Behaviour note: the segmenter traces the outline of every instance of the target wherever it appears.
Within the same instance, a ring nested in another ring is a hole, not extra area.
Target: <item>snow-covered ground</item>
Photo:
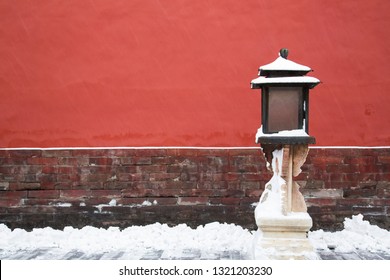
[[[133,255],[138,255],[147,250],[163,250],[166,257],[174,256],[186,249],[210,252],[236,251],[249,257],[253,256],[253,246],[256,236],[256,232],[251,232],[239,226],[232,224],[223,224],[215,222],[193,229],[183,224],[173,227],[157,223],[146,226],[133,226],[122,230],[113,227],[104,229],[87,226],[81,229],[67,227],[63,230],[55,230],[51,228],[35,229],[30,232],[20,229],[11,230],[3,224],[0,225],[0,255],[6,256],[19,251],[29,251],[42,248],[54,248],[58,252],[66,252],[75,250],[90,254],[98,252],[131,251]],[[345,219],[344,230],[336,232],[326,232],[322,230],[314,231],[309,233],[309,239],[317,250],[333,250],[337,252],[347,252],[357,250],[365,250],[373,252],[385,252],[390,253],[390,232],[373,225],[363,219],[362,214]]]

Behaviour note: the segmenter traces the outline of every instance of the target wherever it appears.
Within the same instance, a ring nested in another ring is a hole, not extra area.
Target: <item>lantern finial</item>
[[[279,52],[281,57],[285,59],[287,59],[288,53],[289,52],[287,48],[283,48],[279,50],[281,51]]]

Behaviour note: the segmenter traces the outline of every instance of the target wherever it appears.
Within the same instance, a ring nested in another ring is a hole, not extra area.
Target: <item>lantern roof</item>
[[[304,84],[308,86],[310,88],[314,88],[319,82],[320,84],[320,80],[316,78],[308,76],[304,76],[282,77],[270,77],[272,78],[266,77],[261,76],[251,81],[251,88],[253,89],[257,89],[262,87],[262,85],[270,84],[279,85],[288,84],[290,85],[295,84],[300,85]]]
[[[259,68],[259,76],[268,76],[283,75],[281,76],[290,75],[295,76],[300,75],[304,75],[313,70],[310,67],[299,64],[287,59],[280,56],[276,59],[276,60],[271,63],[264,65]],[[282,74],[285,73],[284,75]]]
[[[302,65],[287,59],[288,53],[288,49],[281,49],[279,53],[279,57],[271,63],[261,66],[258,73],[259,77],[251,81],[251,89],[257,89],[262,88],[264,85],[271,84],[275,86],[279,85],[283,86],[294,85],[303,85],[307,86],[311,88],[315,87],[320,81],[316,78],[308,76],[304,76],[309,72],[313,70],[309,66]]]

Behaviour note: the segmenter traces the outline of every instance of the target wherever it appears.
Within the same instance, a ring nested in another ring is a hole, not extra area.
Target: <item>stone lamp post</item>
[[[293,181],[293,177],[297,176],[301,171],[301,167],[305,161],[308,153],[308,144],[315,144],[315,138],[309,135],[309,90],[315,87],[320,81],[313,77],[305,76],[311,69],[287,59],[288,49],[281,49],[279,56],[274,62],[260,67],[259,72],[259,77],[251,81],[251,89],[261,89],[261,125],[256,135],[256,143],[260,144],[267,161],[273,172],[273,177],[266,185],[255,211],[255,217],[261,236],[257,242],[255,253],[255,258],[286,259],[300,259],[311,258],[316,255],[306,235],[312,226],[312,220],[308,213],[303,196],[300,192],[298,183]]]

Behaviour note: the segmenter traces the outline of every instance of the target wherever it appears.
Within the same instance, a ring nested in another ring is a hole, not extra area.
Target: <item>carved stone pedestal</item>
[[[257,220],[259,229],[262,233],[261,238],[257,241],[256,248],[259,253],[254,258],[263,258],[280,260],[291,259],[317,259],[314,249],[307,237],[307,233],[312,226],[312,218],[306,213],[293,213],[289,215],[280,217],[261,217]]]
[[[301,172],[300,168],[305,161],[308,151],[308,146],[304,144],[297,145],[286,145],[282,146],[268,145],[263,147],[263,151],[271,164],[274,175],[271,180],[267,183],[264,191],[256,208],[255,213],[256,222],[259,229],[259,238],[255,247],[255,259],[316,259],[316,254],[307,236],[308,232],[312,226],[312,220],[307,212],[307,208],[303,197],[299,190],[299,185],[291,179],[296,176]]]

